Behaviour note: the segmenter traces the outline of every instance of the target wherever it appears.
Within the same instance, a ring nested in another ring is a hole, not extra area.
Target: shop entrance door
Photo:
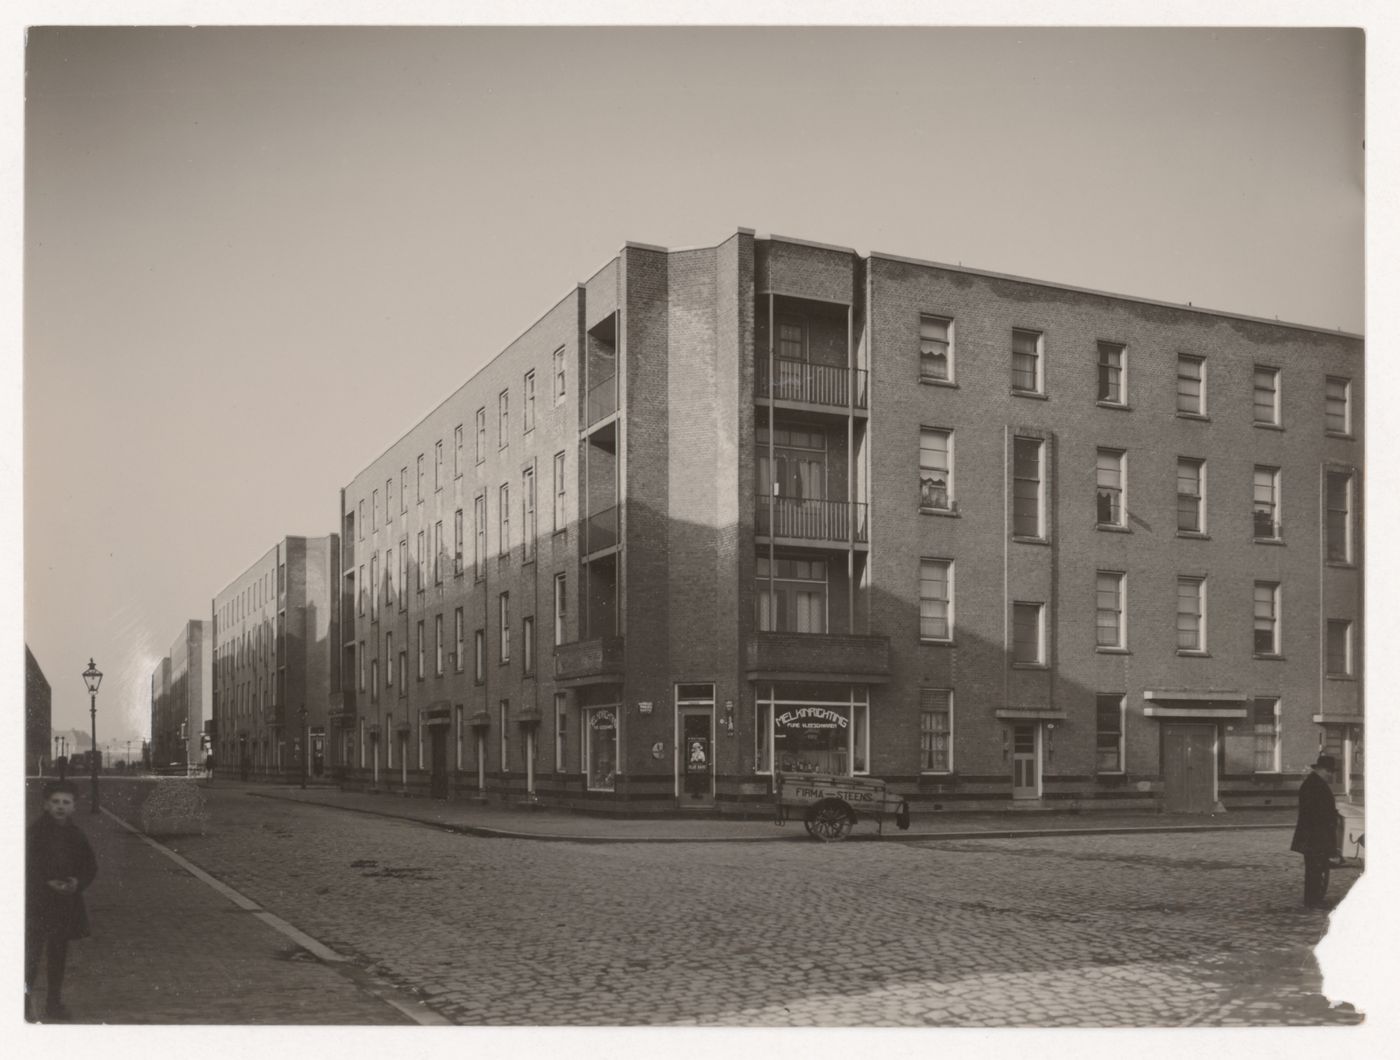
[[[1166,812],[1206,814],[1212,812],[1215,802],[1215,726],[1210,724],[1166,724],[1162,728],[1163,808]]]
[[[1035,799],[1040,797],[1039,738],[1039,724],[1015,724],[1012,734],[1012,763],[1013,773],[1012,794],[1014,799]]]
[[[678,750],[678,763],[680,802],[681,808],[711,808],[714,804],[713,771],[713,739],[712,710],[707,707],[680,707],[679,712],[680,743]]]
[[[428,728],[431,742],[430,753],[430,797],[445,800],[448,796],[447,747],[447,725],[434,725]]]
[[[311,771],[313,776],[318,778],[324,776],[325,766],[325,750],[326,738],[324,734],[314,732],[311,737],[312,745]]]

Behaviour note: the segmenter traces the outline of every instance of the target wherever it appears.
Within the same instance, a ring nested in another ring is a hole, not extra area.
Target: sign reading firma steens
[[[877,796],[882,796],[884,786],[883,781],[875,781],[871,787],[865,787],[858,781],[844,780],[840,782],[821,783],[813,778],[790,779],[792,797],[800,799],[838,799],[849,803],[873,803],[877,801]]]

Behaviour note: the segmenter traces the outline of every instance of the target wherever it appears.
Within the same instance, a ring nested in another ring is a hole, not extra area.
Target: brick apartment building
[[[881,775],[924,810],[1039,805],[1153,805],[1193,811],[1287,799],[1320,747],[1343,758],[1345,792],[1361,792],[1363,343],[1353,335],[740,231],[716,247],[674,250],[630,243],[341,490],[343,685],[331,717],[334,766],[353,783],[382,789],[531,798],[596,810],[758,812],[774,769]]]
[[[212,599],[213,661],[213,708],[212,745],[217,767],[226,774],[270,777],[319,776],[327,774],[327,718],[340,687],[338,591],[340,548],[338,534],[316,537],[285,537]],[[310,749],[303,762],[303,746]]]
[[[46,766],[57,754],[52,743],[52,696],[51,687],[31,650],[25,645],[25,776],[40,775]]]
[[[194,619],[187,622],[176,639],[151,675],[151,754],[154,767],[160,769],[201,765],[204,752],[205,724],[212,716],[212,624],[207,620]]]

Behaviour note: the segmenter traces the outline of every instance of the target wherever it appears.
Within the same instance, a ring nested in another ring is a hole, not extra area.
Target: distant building
[[[356,784],[444,795],[483,792],[593,809],[759,811],[776,770],[882,775],[923,809],[1145,804],[1192,811],[1286,800],[1321,746],[1342,757],[1342,790],[1361,792],[1363,340],[1353,335],[742,231],[718,246],[676,250],[630,243],[342,489],[344,688],[338,699],[336,753]]]
[[[310,739],[305,764],[309,776],[327,774],[327,718],[333,695],[339,691],[339,616],[337,612],[340,548],[338,534],[317,537],[286,537],[212,599],[212,625],[214,645],[212,746],[218,768],[229,773],[289,777],[301,773],[303,743]]]
[[[161,769],[202,764],[205,723],[212,715],[212,624],[207,620],[195,619],[188,622],[152,675],[151,738],[154,768]]]
[[[27,644],[25,650],[26,672],[26,694],[25,765],[26,775],[34,775],[45,770],[45,764],[51,762],[55,755],[52,739],[52,724],[51,687]]]

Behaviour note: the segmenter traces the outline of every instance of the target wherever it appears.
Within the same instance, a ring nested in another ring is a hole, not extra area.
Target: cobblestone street
[[[1300,908],[1301,870],[1282,830],[939,841],[812,843],[582,844],[463,836],[408,822],[260,798],[217,786],[209,789],[209,834],[170,842],[170,847],[333,949],[354,957],[370,975],[416,994],[453,1023],[491,1025],[1010,1026],[1305,1025],[1358,1022],[1357,1012],[1324,1001],[1312,948],[1326,931],[1327,915]],[[1357,877],[1355,869],[1333,873],[1337,896]]]

